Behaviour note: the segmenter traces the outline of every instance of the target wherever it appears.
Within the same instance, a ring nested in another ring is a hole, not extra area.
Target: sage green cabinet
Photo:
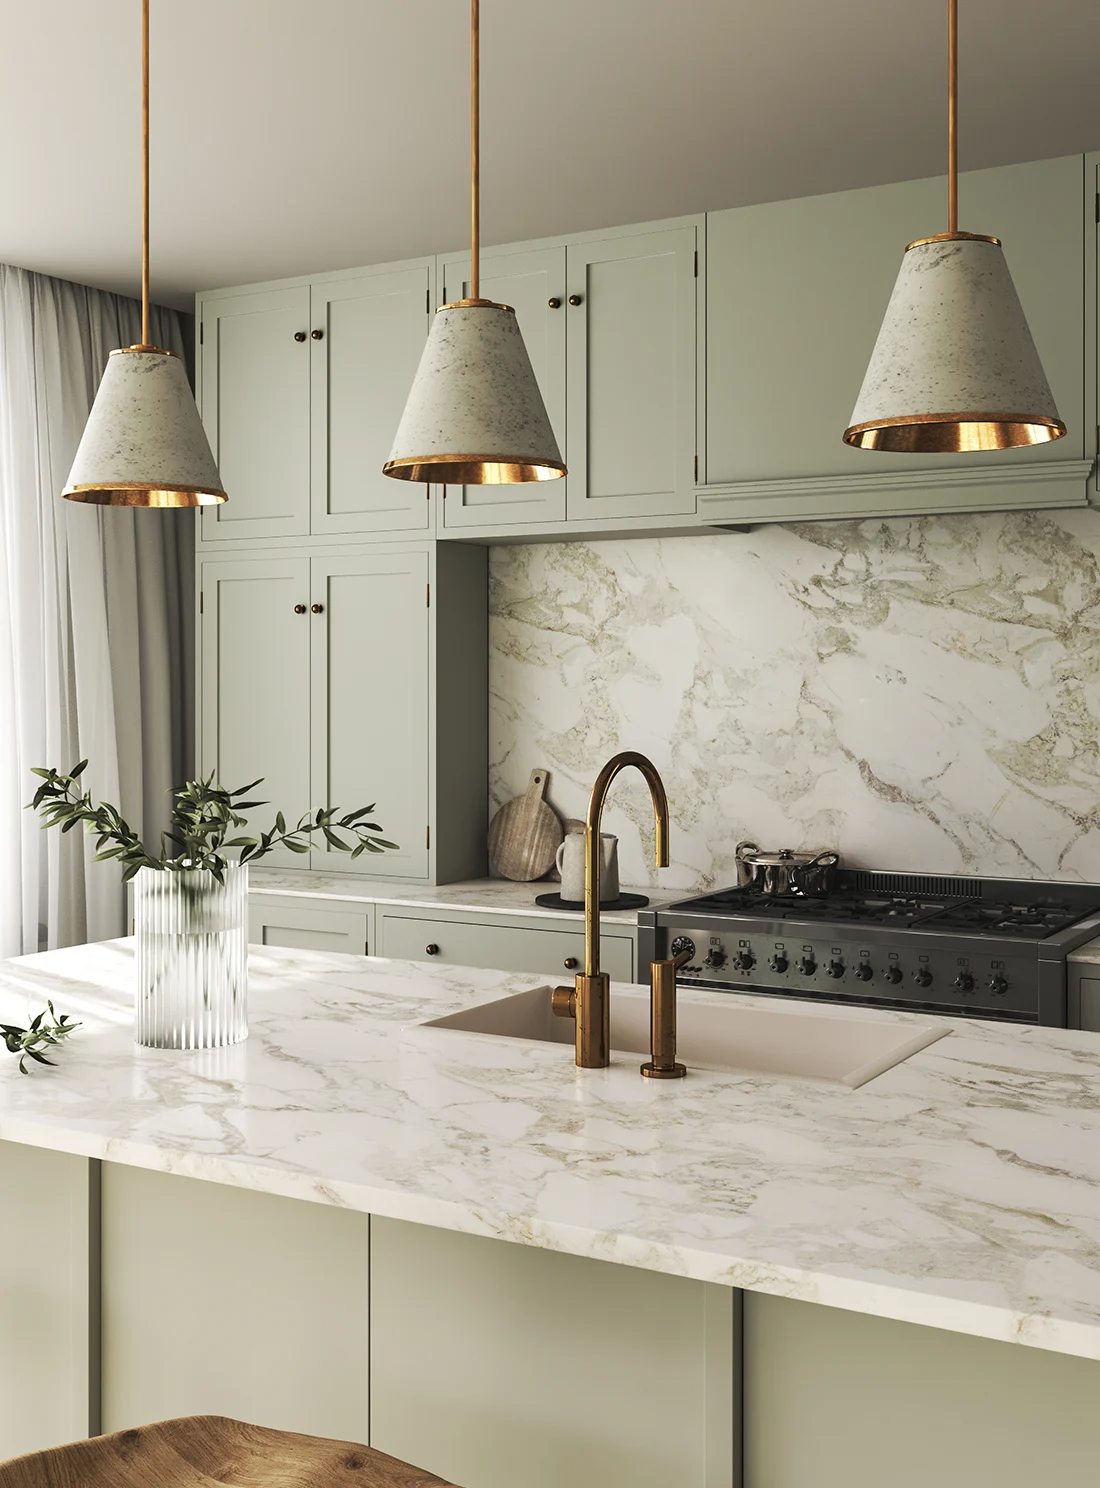
[[[422,542],[235,557],[203,557],[200,562],[200,769],[233,786],[263,776],[262,798],[273,803],[252,818],[267,823],[276,805],[290,818],[326,803],[347,810],[374,802],[383,832],[400,850],[359,858],[325,850],[303,857],[275,856],[271,861],[390,879],[446,881],[479,877],[485,870],[485,822],[487,815],[487,577],[485,548]]]
[[[365,955],[371,952],[373,903],[364,903],[352,908],[347,901],[311,901],[298,896],[250,892],[248,937],[250,946],[277,947]]]
[[[309,492],[310,436],[310,292],[306,284],[200,298],[199,395],[205,428],[230,501],[202,509],[202,541],[238,541],[305,536],[310,530]]]
[[[434,523],[429,493],[424,486],[389,479],[381,474],[427,334],[433,306],[434,258],[324,276],[310,283],[200,296],[200,407],[230,500],[203,510],[202,543],[251,543],[256,539],[426,534]]]
[[[566,254],[563,245],[520,251],[489,250],[481,257],[481,296],[513,306],[559,447],[564,453],[566,446],[565,397],[566,312],[565,301]],[[494,526],[536,524],[540,528],[564,522],[566,514],[566,478],[508,486],[479,485],[441,488],[443,532],[460,531],[489,524]],[[452,300],[471,294],[469,257],[440,260],[442,298]]]
[[[311,341],[311,531],[314,535],[428,531],[432,506],[423,485],[389,478],[382,473],[420,358],[431,317],[432,260],[316,282],[311,287],[311,336],[323,335]]]
[[[576,241],[567,248],[567,411],[568,519],[586,526],[632,518],[684,515],[695,512],[696,398],[696,273],[697,229],[694,225]]]
[[[1031,449],[958,457],[855,451],[842,442],[907,242],[942,230],[946,208],[946,182],[930,179],[712,213],[707,217],[705,479],[699,512],[755,520],[1084,503],[1085,472],[1081,462],[1093,452],[1092,418],[1084,418],[1083,356],[1084,286],[1081,156],[964,174],[960,184],[960,214],[965,229],[999,236],[1068,433],[1065,439]],[[715,504],[713,487],[727,487]]]
[[[377,953],[389,958],[491,968],[511,973],[527,973],[568,980],[567,974],[583,967],[584,935],[582,924],[565,927],[540,919],[506,920],[468,913],[442,914],[380,904],[377,908]],[[601,966],[615,981],[635,981],[635,937],[627,927],[609,926],[601,932]]]

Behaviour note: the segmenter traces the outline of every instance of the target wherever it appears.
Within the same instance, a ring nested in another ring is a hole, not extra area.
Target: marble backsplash
[[[1078,511],[935,517],[761,527],[747,534],[497,547],[491,553],[490,688],[490,787],[493,807],[523,791],[536,764],[551,771],[549,798],[562,816],[581,816],[599,766],[618,749],[635,748],[651,756],[665,779],[672,813],[672,864],[661,884],[689,892],[734,882],[734,845],[746,836],[767,847],[838,848],[848,864],[886,869],[1100,881],[1100,512]],[[649,798],[637,776],[625,775],[614,785],[605,828],[619,835],[623,883],[655,883]]]

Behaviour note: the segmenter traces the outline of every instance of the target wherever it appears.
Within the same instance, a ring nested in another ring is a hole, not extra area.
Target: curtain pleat
[[[68,767],[85,757],[91,761],[84,779],[96,797],[113,801],[151,845],[167,821],[170,788],[190,774],[193,512],[106,508],[63,501],[60,495],[110,350],[140,340],[140,305],[131,299],[0,265],[0,650],[0,954],[11,955],[124,933],[124,904],[119,871],[113,864],[91,864],[92,846],[75,833],[41,832],[36,817],[21,808],[34,791],[33,765]],[[157,345],[183,352],[183,321],[174,311],[154,310],[152,333]]]

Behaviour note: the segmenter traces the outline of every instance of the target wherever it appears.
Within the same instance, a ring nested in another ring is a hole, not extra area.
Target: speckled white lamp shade
[[[513,308],[480,299],[444,305],[436,313],[384,473],[399,479],[450,484],[515,484],[559,477],[566,472]]]
[[[156,348],[142,347],[112,350],[90,414],[63,495],[71,500],[108,505],[148,507],[193,507],[227,500],[190,388],[183,363],[177,355]]]
[[[962,233],[921,240],[908,246],[844,441],[859,448],[906,452],[973,452],[1038,444],[1060,438],[1067,430],[1060,418],[998,240]]]

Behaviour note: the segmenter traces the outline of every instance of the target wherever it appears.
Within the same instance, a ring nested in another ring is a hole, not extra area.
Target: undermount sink
[[[760,1008],[732,998],[723,1004],[680,1000],[677,1017],[677,1057],[689,1067],[739,1074],[755,1074],[821,1081],[857,1088],[949,1033],[948,1027],[874,1020],[845,1012],[827,1014],[788,1005]],[[573,1046],[574,1021],[551,1013],[551,989],[548,985],[430,1021],[423,1026]],[[649,1052],[649,995],[614,992],[611,997],[610,1031],[612,1051],[646,1057]]]

